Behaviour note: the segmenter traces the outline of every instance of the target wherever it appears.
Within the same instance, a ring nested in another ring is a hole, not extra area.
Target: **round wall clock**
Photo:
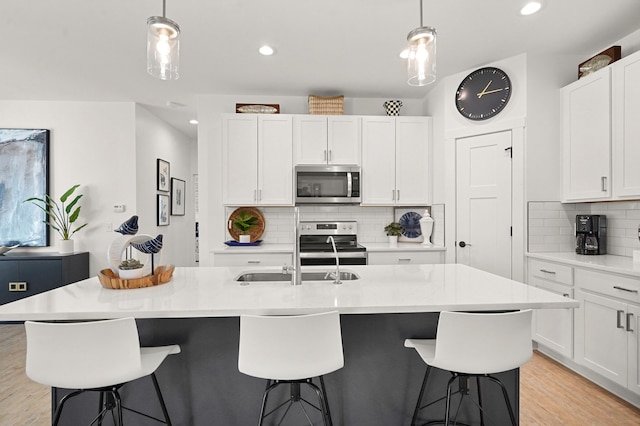
[[[511,83],[509,77],[503,70],[493,67],[484,67],[474,71],[464,78],[457,89],[455,100],[456,107],[460,114],[469,119],[474,120],[486,120],[498,114],[507,104],[510,98],[511,92]]]

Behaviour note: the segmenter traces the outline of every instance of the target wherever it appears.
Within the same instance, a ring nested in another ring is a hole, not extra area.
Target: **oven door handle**
[[[335,258],[335,253],[331,252],[300,252],[300,258]],[[367,256],[365,251],[361,251],[359,252],[338,252],[338,258],[366,258]]]
[[[352,179],[352,175],[351,171],[346,173],[347,177],[347,197],[351,197],[352,195],[352,184],[353,186]]]

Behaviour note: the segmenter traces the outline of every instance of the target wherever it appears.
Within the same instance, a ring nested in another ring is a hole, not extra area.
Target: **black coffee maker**
[[[595,255],[606,254],[606,215],[576,215],[576,254]]]

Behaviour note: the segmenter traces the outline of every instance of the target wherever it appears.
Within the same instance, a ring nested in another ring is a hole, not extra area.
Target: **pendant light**
[[[420,0],[420,27],[413,30],[407,35],[408,45],[408,58],[407,62],[408,70],[408,84],[412,86],[423,86],[432,83],[436,80],[436,28],[423,25],[423,13],[422,0]]]
[[[166,0],[163,0],[163,16],[153,16],[148,18],[147,23],[148,28],[147,35],[147,72],[153,76],[162,80],[175,80],[179,78],[178,70],[179,62],[179,39],[180,29],[178,24],[166,17]]]

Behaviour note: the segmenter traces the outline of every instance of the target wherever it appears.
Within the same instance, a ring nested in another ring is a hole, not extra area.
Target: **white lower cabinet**
[[[541,309],[534,311],[532,330],[533,338],[538,344],[550,349],[557,353],[571,359],[573,355],[573,309]],[[528,266],[528,284],[563,296],[573,298],[573,268],[565,265],[533,259],[529,259]]]
[[[214,266],[225,266],[229,267],[238,266],[256,267],[265,266],[277,266],[292,265],[292,254],[286,253],[216,253],[214,256]]]
[[[640,324],[640,305],[628,302],[637,302],[639,298],[640,280],[635,278],[584,270],[575,268],[576,299],[580,301],[580,308],[575,309],[575,361],[604,377],[640,395],[640,386],[638,349],[639,345],[638,333]]]
[[[385,265],[408,264],[436,264],[443,263],[443,256],[442,252],[410,251],[380,252],[374,252],[368,251],[368,265]]]

